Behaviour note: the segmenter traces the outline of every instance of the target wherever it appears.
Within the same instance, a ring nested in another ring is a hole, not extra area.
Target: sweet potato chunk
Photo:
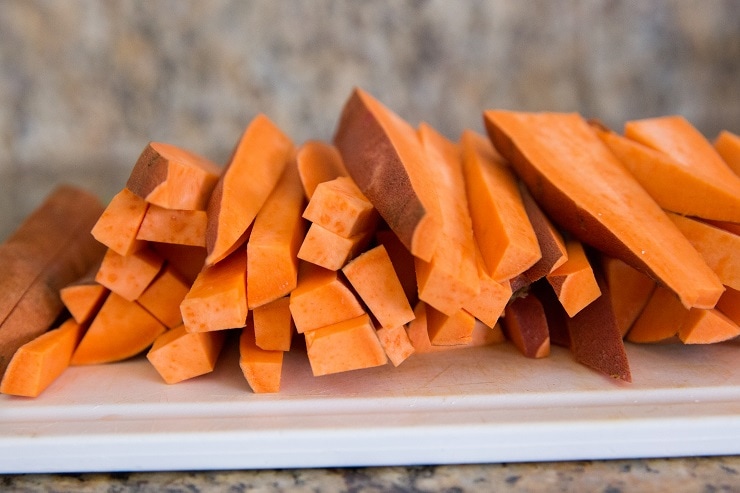
[[[187,331],[183,324],[160,335],[154,342],[147,354],[147,358],[167,384],[175,384],[213,371],[222,348],[226,334],[225,331],[191,333]]]

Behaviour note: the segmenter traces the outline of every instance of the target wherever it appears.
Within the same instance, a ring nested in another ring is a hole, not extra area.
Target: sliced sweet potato
[[[415,131],[410,125],[363,90],[355,89],[344,106],[334,140],[347,170],[364,195],[368,198],[381,216],[412,254],[427,261],[431,260],[441,229],[439,204],[431,178],[426,170],[424,152]]]
[[[53,191],[0,246],[0,267],[3,273],[0,277],[0,376],[4,371],[11,357],[19,347],[49,329],[64,308],[58,292],[65,286],[80,278],[100,261],[106,248],[93,238],[90,231],[104,209],[97,197],[81,189],[69,186],[60,186]]]
[[[372,237],[372,231],[359,233],[349,238],[345,238],[324,228],[317,224],[311,224],[303,240],[297,253],[297,258],[330,270],[339,270],[351,259],[366,248]]]
[[[525,357],[532,358],[542,358],[550,355],[550,341],[547,317],[542,304],[536,296],[528,295],[529,296],[518,297],[506,306],[503,326],[505,334]]]
[[[313,375],[318,376],[384,365],[388,360],[371,321],[367,314],[363,314],[357,317],[305,333],[307,352]]]
[[[247,266],[247,255],[245,247],[234,252],[217,264],[205,267],[198,276],[180,305],[183,322],[189,332],[196,332],[215,331],[236,328],[241,328],[245,325],[248,311],[247,302],[246,272]]]
[[[691,309],[686,320],[678,330],[678,335],[681,341],[685,344],[709,344],[721,342],[733,339],[740,334],[740,326],[728,317],[716,309]]]
[[[736,175],[740,176],[740,136],[727,130],[722,130],[713,143],[715,149],[720,155],[725,162],[733,171]]]
[[[605,256],[601,257],[601,266],[612,300],[612,305],[619,329],[624,337],[644,308],[656,286],[655,282],[641,272],[633,268],[621,260]]]
[[[136,236],[138,240],[186,245],[200,247],[205,247],[206,243],[205,238],[207,223],[207,216],[204,210],[180,210],[166,209],[152,204],[147,210]]]
[[[137,299],[138,303],[153,315],[169,329],[173,329],[183,324],[180,306],[190,289],[190,284],[172,267],[166,264],[157,276]]]
[[[566,242],[567,260],[545,277],[553,288],[558,298],[569,316],[573,316],[601,295],[594,271],[587,257],[583,246],[579,241],[570,239]]]
[[[72,283],[62,288],[59,293],[63,303],[71,315],[78,324],[82,324],[92,319],[97,312],[107,296],[109,292],[107,288],[101,285],[94,280],[99,265],[95,265],[86,275]]]
[[[300,177],[306,198],[310,200],[318,184],[335,179],[340,176],[348,176],[347,171],[342,161],[342,157],[336,147],[328,143],[317,140],[310,140],[303,143],[297,150],[296,155],[296,159]]]
[[[707,264],[717,275],[722,283],[740,291],[740,235],[735,234],[698,220],[674,214],[668,214],[672,221],[702,256]]]
[[[303,217],[309,221],[322,227],[344,238],[348,238],[374,229],[378,220],[377,212],[370,201],[363,194],[351,178],[345,176],[341,176],[318,184],[308,204],[303,212]]]
[[[128,359],[144,351],[166,330],[165,326],[136,302],[127,300],[112,291],[93,320],[74,353],[71,360],[71,365],[85,365],[109,363]]]
[[[204,266],[206,255],[206,249],[202,247],[196,247],[184,245],[151,242],[149,245],[151,249],[161,257],[183,277],[188,283],[192,284]]]
[[[255,339],[257,346],[265,350],[288,351],[291,347],[292,336],[295,329],[290,310],[290,298],[286,296],[252,309],[252,311]]]
[[[685,170],[709,183],[713,184],[715,189],[724,190],[726,197],[735,205],[731,211],[726,211],[726,217],[711,217],[717,219],[740,222],[737,204],[740,196],[740,176],[734,173],[708,140],[687,120],[683,116],[673,115],[629,121],[625,125],[624,130],[625,136],[663,153],[680,163]],[[717,202],[714,207],[718,210],[725,209],[725,204],[719,201],[719,194],[715,193],[704,198],[708,201]],[[683,193],[690,193],[691,188],[687,188]]]
[[[149,248],[143,248],[127,256],[122,256],[110,249],[106,252],[95,277],[96,281],[110,290],[130,301],[136,300],[150,284],[162,268],[164,262],[162,258]]]
[[[703,162],[696,160],[679,160],[661,151],[639,142],[609,131],[597,131],[600,137],[625,166],[640,184],[662,208],[681,214],[691,215],[709,219],[740,221],[740,178],[734,187],[721,181],[730,170],[717,171],[717,166],[705,166]],[[675,138],[681,139],[678,133]]]
[[[208,223],[206,239],[208,253],[206,264],[211,265],[223,259],[246,241],[246,234],[257,214],[277,183],[286,165],[293,156],[294,150],[291,140],[264,115],[260,114],[255,117],[246,128],[211,194],[207,207]]]
[[[673,292],[659,285],[653,292],[640,314],[634,322],[626,335],[626,340],[635,343],[652,343],[665,341],[675,337],[679,329],[688,316],[689,310],[683,306]]]
[[[433,256],[429,262],[417,258],[415,265],[419,298],[446,314],[451,315],[458,311],[464,304],[477,296],[480,291],[480,283],[476,261],[476,245],[473,235],[472,222],[469,214],[464,177],[462,167],[462,157],[460,147],[448,140],[427,124],[421,124],[418,131],[427,159],[427,169],[433,179],[440,205],[442,228]]]
[[[23,345],[16,351],[7,368],[0,383],[0,393],[19,396],[32,397],[37,397],[59,377],[69,365],[71,357],[85,330],[87,325],[82,325],[70,318],[57,327],[40,335]]]
[[[247,245],[247,282],[249,287],[247,294],[249,308],[254,308],[287,295],[297,285],[298,261],[297,254],[305,233],[305,224],[301,217],[305,201],[295,162],[291,161],[285,166],[283,174],[255,218],[254,223]]]
[[[375,234],[375,239],[378,244],[384,246],[390,258],[396,273],[403,287],[404,292],[411,306],[415,306],[418,299],[418,293],[416,281],[415,264],[414,257],[405,247],[394,233],[388,229],[379,229]]]
[[[375,332],[388,358],[396,368],[404,361],[414,353],[414,348],[410,340],[406,331],[405,326],[399,326],[395,327],[382,327]]]
[[[432,306],[427,304],[426,311],[426,320],[429,339],[432,345],[440,346],[468,345],[472,342],[475,325],[475,318],[465,310],[461,309],[451,315],[447,315],[437,310]]]
[[[125,187],[111,199],[93,227],[91,233],[95,239],[120,255],[125,256],[134,252],[145,245],[144,241],[137,239],[138,232],[148,209],[149,205],[146,201],[129,190]]]
[[[125,187],[138,196],[153,204],[170,209],[195,210],[204,210],[221,171],[219,167],[211,161],[187,150],[170,144],[158,142],[150,142],[142,152],[133,169]]]
[[[716,306],[718,310],[733,320],[736,324],[740,325],[740,291],[732,288],[728,287],[720,299]]]
[[[511,163],[534,197],[551,219],[578,239],[613,257],[620,258],[674,290],[687,307],[713,307],[723,291],[722,283],[663,211],[615,157],[585,120],[579,114],[545,113],[524,113],[504,111],[485,111],[485,120],[488,131],[496,147]]]
[[[404,325],[413,319],[413,311],[404,293],[403,288],[396,274],[389,256],[383,246],[379,245],[363,253],[342,268],[343,273],[359,296],[382,327],[396,327]]]
[[[239,363],[243,374],[250,388],[256,393],[279,393],[282,373],[284,351],[263,349],[256,344],[254,330],[250,317],[246,326],[242,329],[239,342],[240,356]]]
[[[187,331],[183,324],[162,334],[156,339],[147,353],[147,358],[167,384],[175,384],[213,371],[224,343],[226,331],[204,332],[192,333]]]
[[[339,277],[338,272],[330,270],[302,261],[299,267],[298,286],[291,292],[289,307],[298,333],[301,333],[361,316],[365,313],[356,296],[349,288],[343,278]]]
[[[512,295],[512,289],[510,281],[499,282],[495,280],[488,274],[481,255],[476,245],[476,256],[480,287],[480,290],[478,295],[464,304],[462,308],[489,327],[493,328],[503,313],[506,305]]]
[[[467,190],[474,234],[489,273],[493,279],[500,282],[508,280],[524,272],[538,261],[542,256],[537,237],[526,212],[518,185],[511,169],[506,165],[487,139],[472,131],[466,130],[461,137],[464,155],[464,167]]]

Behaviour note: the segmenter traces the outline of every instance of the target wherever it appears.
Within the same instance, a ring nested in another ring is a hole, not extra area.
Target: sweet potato
[[[375,332],[388,358],[395,367],[397,367],[415,352],[414,348],[410,340],[404,325],[395,327],[382,327]]]
[[[405,295],[411,306],[415,306],[418,299],[418,293],[416,281],[415,262],[413,255],[409,252],[392,231],[387,229],[378,229],[375,234],[375,240],[378,245],[383,245],[390,258],[396,273],[402,285]]]
[[[22,346],[16,351],[7,368],[0,383],[0,393],[29,397],[37,397],[62,374],[69,365],[71,357],[87,326],[78,323],[70,318],[64,322],[58,327],[42,334]]]
[[[166,264],[157,276],[137,299],[138,303],[153,315],[169,329],[173,329],[182,324],[182,318],[180,306],[190,289],[191,284],[181,277],[174,268]]]
[[[330,270],[339,270],[352,258],[366,248],[372,237],[372,231],[361,232],[349,238],[345,238],[324,228],[318,224],[311,224],[303,240],[297,253],[297,258]]]
[[[464,304],[462,308],[489,327],[493,328],[503,313],[506,305],[512,295],[511,281],[497,282],[488,273],[480,252],[476,245],[476,256],[480,287],[478,295]]]
[[[91,236],[90,231],[104,209],[97,197],[81,189],[69,186],[60,186],[51,192],[48,196],[0,246],[0,265],[3,273],[0,277],[0,376],[4,373],[6,366],[17,349],[50,328],[64,308],[59,292],[65,286],[80,278],[102,259],[105,248]]]
[[[247,301],[250,309],[288,295],[297,285],[298,265],[297,253],[305,233],[305,223],[301,217],[305,201],[295,161],[290,161],[285,167],[282,175],[256,216],[247,245]]]
[[[147,353],[148,360],[167,384],[175,384],[213,371],[224,343],[227,331],[203,332],[192,333],[187,331],[183,324],[160,335],[156,339]]]
[[[205,236],[207,224],[207,217],[204,210],[180,210],[166,209],[152,204],[147,210],[136,236],[138,240],[159,242],[202,247],[206,245]]]
[[[367,314],[363,314],[357,317],[305,333],[307,352],[313,375],[318,376],[384,365],[388,360],[377,336],[371,320]]]
[[[149,247],[167,262],[167,264],[175,269],[188,283],[192,284],[204,266],[206,255],[206,249],[203,247],[196,247],[184,245],[150,242]]]
[[[96,264],[85,276],[62,288],[59,293],[61,300],[71,315],[78,324],[82,324],[92,319],[97,312],[110,291],[106,288],[93,280],[100,264]]]
[[[436,248],[430,261],[416,259],[415,265],[419,298],[443,313],[451,315],[458,311],[464,304],[478,295],[480,291],[480,284],[476,259],[476,245],[473,235],[472,223],[469,212],[462,166],[462,155],[459,146],[448,140],[427,124],[421,124],[418,131],[427,159],[427,169],[433,179],[440,205],[442,229]]]
[[[189,332],[215,331],[243,327],[246,322],[248,310],[247,301],[246,271],[247,267],[247,255],[245,247],[234,252],[217,264],[205,267],[198,276],[180,305],[183,322]]]
[[[558,298],[569,316],[573,316],[601,295],[594,271],[587,257],[582,244],[578,241],[570,239],[566,242],[567,260],[545,277],[553,288]]]
[[[282,373],[283,360],[284,352],[279,350],[266,350],[261,348],[256,344],[254,330],[250,317],[246,326],[242,329],[239,342],[240,356],[239,363],[243,374],[250,388],[256,393],[274,393],[279,392]]]
[[[359,296],[382,327],[395,327],[404,325],[413,319],[413,311],[404,293],[403,288],[396,274],[390,259],[384,247],[379,245],[363,253],[342,268],[343,273]]]
[[[350,177],[341,176],[332,180],[318,184],[303,213],[305,219],[326,229],[344,238],[348,238],[374,229],[378,220],[377,212],[370,201],[363,194]]]
[[[366,313],[357,298],[337,271],[328,270],[306,262],[301,262],[299,269],[298,286],[291,292],[289,307],[298,333],[302,333],[322,327],[358,317]]]
[[[106,252],[95,277],[96,281],[115,293],[130,301],[136,300],[150,284],[162,268],[164,260],[150,249],[143,248],[127,256],[122,256],[110,249]]]
[[[740,291],[728,287],[718,302],[716,308],[735,322],[736,324],[740,325]]]
[[[348,176],[347,171],[342,161],[342,157],[336,147],[328,143],[317,140],[308,140],[301,145],[297,150],[296,155],[296,160],[299,173],[305,196],[310,201],[316,188],[320,183],[332,180],[340,176]]]
[[[625,125],[624,130],[625,136],[663,153],[680,163],[684,169],[694,175],[712,183],[715,189],[723,190],[730,201],[734,198],[732,213],[728,210],[725,217],[710,217],[716,219],[740,222],[737,203],[740,199],[740,176],[734,173],[708,140],[687,120],[681,116],[664,116],[660,117],[629,121]],[[704,197],[708,201],[715,202],[717,193]],[[718,200],[715,206],[718,210],[726,207]],[[683,194],[690,193],[690,188],[685,190]]]
[[[120,255],[125,256],[133,253],[146,243],[136,237],[148,209],[149,205],[146,201],[129,190],[125,187],[111,199],[91,230],[93,237],[98,241]]]
[[[126,188],[148,202],[168,209],[185,210],[204,210],[221,171],[216,164],[205,158],[182,148],[169,144],[158,142],[150,142],[141,153],[127,181]]]
[[[246,128],[225,168],[221,174],[212,193],[207,206],[208,224],[206,239],[208,253],[206,264],[211,265],[223,259],[246,241],[246,234],[260,209],[274,188],[288,162],[292,159],[294,151],[293,143],[281,130],[264,115],[260,114],[255,117]]]
[[[518,185],[512,171],[502,160],[489,141],[477,133],[467,130],[461,137],[464,155],[464,167],[466,183],[474,234],[489,273],[493,279],[500,282],[508,280],[524,272],[538,261],[542,256],[537,237],[524,207]]]
[[[447,315],[437,310],[432,306],[427,304],[426,311],[426,320],[430,343],[435,346],[443,346],[468,345],[472,342],[475,325],[475,318],[465,310],[461,309],[451,315]]]
[[[668,214],[672,221],[702,256],[707,264],[717,275],[723,284],[740,291],[740,235],[735,234],[698,220],[674,214]]]
[[[547,317],[542,304],[536,296],[528,295],[522,297],[518,297],[506,306],[503,326],[505,334],[525,357],[532,358],[542,358],[550,355],[550,341]]]
[[[112,291],[96,315],[76,349],[71,360],[71,365],[86,365],[108,363],[124,360],[134,356],[144,351],[166,330],[165,326],[136,302],[127,300]]]
[[[625,336],[636,319],[643,310],[656,286],[654,281],[635,269],[620,260],[605,256],[601,256],[601,268],[609,289],[614,314],[621,333]]]
[[[433,184],[425,168],[425,156],[420,142],[414,130],[410,125],[363,90],[355,89],[344,106],[334,138],[334,142],[350,175],[381,216],[413,255],[427,261],[431,260],[441,230],[440,217],[440,208]]]
[[[722,130],[714,142],[713,145],[715,149],[720,155],[725,162],[733,171],[736,175],[740,176],[740,136],[727,130]]]
[[[681,214],[696,216],[709,219],[738,221],[740,217],[740,180],[735,187],[723,181],[729,170],[717,170],[718,166],[705,166],[703,162],[691,159],[678,160],[667,154],[639,142],[609,131],[598,131],[599,136],[626,167],[640,184],[662,208]],[[674,138],[681,139],[678,133]]]
[[[290,298],[286,296],[254,308],[251,313],[253,321],[255,337],[255,342],[258,347],[265,350],[288,351],[291,347],[292,336],[295,329],[290,310]]]
[[[489,134],[496,147],[511,163],[534,197],[551,219],[578,239],[613,257],[619,258],[660,281],[676,292],[686,307],[713,307],[724,289],[714,273],[656,203],[628,172],[579,114],[525,113],[502,111],[485,111],[485,121]]]
[[[659,285],[653,292],[643,309],[632,325],[626,336],[626,340],[635,343],[652,343],[665,341],[675,337],[687,317],[689,310],[683,306],[673,292]]]
[[[691,309],[688,318],[678,330],[678,336],[684,344],[710,344],[717,343],[733,339],[740,335],[740,326],[718,310],[714,309]]]

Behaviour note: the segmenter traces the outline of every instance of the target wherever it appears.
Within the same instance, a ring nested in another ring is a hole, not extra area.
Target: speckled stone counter
[[[140,492],[270,491],[275,492],[432,492],[495,491],[543,492],[570,491],[615,493],[641,491],[672,492],[740,492],[740,457],[717,457],[713,458],[691,458],[479,465],[458,465],[374,468],[183,472],[49,475],[21,475],[0,477],[0,488],[9,491],[39,492],[44,491],[84,493],[93,491]]]

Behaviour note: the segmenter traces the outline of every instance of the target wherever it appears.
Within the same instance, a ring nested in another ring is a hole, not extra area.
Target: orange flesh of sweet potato
[[[388,358],[395,367],[397,367],[410,356],[414,353],[414,348],[410,341],[404,325],[395,327],[382,327],[375,332]]]
[[[503,324],[506,335],[523,355],[530,358],[542,358],[548,356],[550,352],[550,342],[548,325],[546,316],[543,306],[536,296],[529,295],[522,297],[518,297],[506,306]]]
[[[201,247],[205,247],[205,235],[207,223],[206,211],[201,210],[179,210],[167,209],[151,204],[146,213],[136,236],[138,240],[177,244]]]
[[[112,198],[91,230],[93,237],[98,241],[120,255],[125,256],[133,253],[145,244],[142,240],[137,239],[137,235],[149,206],[147,202],[129,190],[124,188]]]
[[[427,171],[422,146],[413,128],[367,93],[359,89],[355,89],[343,109],[334,140],[347,170],[364,195],[368,198],[381,216],[412,254],[427,261],[431,260],[441,228],[439,204]]]
[[[740,136],[724,129],[714,141],[713,145],[715,149],[720,155],[724,161],[733,171],[736,175],[740,176]]]
[[[247,253],[245,247],[232,253],[218,264],[205,267],[198,276],[180,305],[183,322],[189,332],[200,332],[215,331],[243,327],[246,322],[248,310],[247,303],[247,287],[246,283]]]
[[[166,261],[168,265],[175,269],[188,283],[192,284],[203,269],[206,256],[206,249],[202,247],[197,247],[184,245],[150,242],[149,245],[151,249]]]
[[[636,141],[609,131],[597,131],[599,136],[641,185],[660,206],[667,210],[682,214],[717,220],[740,220],[740,185],[733,187],[718,181],[719,177],[710,171],[712,167],[706,167],[693,161],[680,161],[663,152]],[[679,138],[678,134],[673,138]]]
[[[287,164],[292,158],[294,150],[291,140],[264,115],[260,114],[255,117],[248,126],[240,139],[232,156],[221,175],[210,197],[207,208],[208,226],[206,235],[208,255],[205,263],[211,265],[223,259],[246,241],[246,233],[258,212],[274,188]]]
[[[182,318],[180,305],[189,291],[191,284],[184,280],[170,265],[166,265],[148,287],[137,299],[138,303],[153,315],[169,329],[174,329],[182,324]]]
[[[568,240],[566,244],[567,258],[566,262],[545,277],[553,288],[558,298],[569,316],[573,316],[601,295],[600,290],[591,265],[586,255],[582,244],[576,240]]]
[[[255,342],[258,347],[264,350],[288,351],[291,347],[292,336],[295,328],[290,311],[290,298],[286,296],[252,309],[252,313],[255,337]]]
[[[663,211],[627,171],[580,115],[552,113],[522,113],[502,111],[485,111],[486,126],[496,147],[512,164],[534,197],[553,221],[582,241],[611,256],[621,259],[656,279],[676,292],[686,307],[713,307],[723,291],[721,282]]]
[[[403,288],[396,274],[389,256],[384,247],[379,245],[361,254],[342,268],[343,273],[359,296],[382,327],[397,327],[407,323],[413,319],[413,311],[404,293]]]
[[[716,306],[718,310],[733,320],[736,324],[740,325],[740,291],[732,288],[728,287],[720,299]]]
[[[306,333],[306,340],[307,352],[313,375],[318,376],[384,365],[388,360],[371,321],[367,313],[357,317],[311,331]]]
[[[403,287],[404,292],[408,301],[411,306],[415,306],[418,299],[418,293],[417,289],[414,258],[391,230],[386,229],[382,229],[375,232],[375,239],[378,244],[384,246],[390,258],[396,273]]]
[[[451,315],[447,315],[437,310],[432,306],[427,304],[426,312],[427,328],[431,344],[437,346],[466,345],[471,344],[475,323],[475,318],[465,310],[461,309]]]
[[[365,197],[355,183],[348,177],[343,176],[319,184],[303,212],[303,218],[344,238],[349,238],[355,235],[375,229],[378,219],[377,212],[370,201]]]
[[[442,227],[434,254],[429,262],[417,258],[415,264],[419,298],[438,310],[450,315],[458,311],[464,304],[478,295],[480,291],[480,283],[476,261],[476,248],[466,195],[465,182],[462,169],[462,156],[459,146],[449,141],[430,126],[423,123],[419,128],[419,133],[427,158],[427,168],[433,179],[440,204]]]
[[[735,234],[700,221],[674,214],[668,214],[672,221],[701,255],[709,266],[717,275],[722,283],[735,289],[740,289],[740,239],[740,235]]]
[[[511,169],[502,162],[501,158],[486,138],[469,130],[464,132],[461,138],[464,152],[464,166],[467,190],[474,234],[490,275],[499,282],[508,280],[525,271],[537,262],[542,256],[537,237],[524,207],[518,185]]]
[[[37,397],[62,374],[69,365],[71,357],[84,332],[86,326],[79,324],[72,319],[68,319],[58,327],[42,334],[22,346],[16,351],[7,368],[0,383],[0,393],[29,397]]]
[[[150,142],[142,152],[135,165],[125,186],[135,194],[148,202],[168,209],[185,210],[204,210],[221,171],[219,167],[208,159],[176,146],[159,142]]]
[[[301,244],[297,254],[297,258],[330,270],[339,270],[352,258],[364,249],[372,238],[372,231],[362,232],[350,238],[345,238],[330,231],[317,224],[311,224]]]
[[[102,304],[109,291],[108,289],[98,283],[94,279],[100,264],[96,264],[81,278],[60,289],[59,294],[62,302],[76,322],[80,324],[87,322],[93,317]]]
[[[136,300],[150,284],[162,268],[164,260],[151,250],[143,248],[127,256],[122,256],[108,248],[96,275],[95,280],[113,292],[130,301]]]
[[[510,281],[499,282],[494,280],[488,273],[481,255],[476,245],[476,256],[480,287],[480,290],[478,295],[464,304],[462,308],[489,327],[493,328],[504,311],[506,304],[512,296],[512,289]]]
[[[249,308],[254,308],[287,295],[297,286],[298,264],[297,254],[306,230],[305,223],[301,217],[305,199],[295,163],[291,161],[285,167],[283,173],[275,187],[255,217],[254,224],[247,245],[247,299]]]
[[[129,301],[112,292],[98,312],[76,349],[71,360],[72,365],[84,365],[108,363],[119,361],[135,356],[148,348],[158,336],[165,332],[165,326],[136,302]]]
[[[562,236],[532,197],[527,188],[520,184],[520,190],[525,210],[536,235],[542,256],[537,262],[521,274],[511,280],[512,290],[516,291],[537,281],[550,273],[564,263],[567,259],[567,249]]]
[[[676,336],[680,327],[687,318],[689,310],[684,307],[674,293],[666,288],[659,286],[655,289],[641,312],[626,335],[626,340],[635,343],[652,343],[668,340]]]
[[[291,292],[289,307],[298,333],[302,333],[322,327],[358,317],[366,313],[355,295],[340,276],[339,278],[338,272],[322,268],[303,261],[299,266],[298,286]]]
[[[347,171],[342,161],[342,157],[336,147],[328,143],[316,140],[310,140],[303,143],[298,149],[296,153],[296,160],[302,185],[307,199],[311,199],[318,184],[335,179],[340,176],[348,176]]]
[[[732,339],[740,335],[740,326],[716,309],[691,309],[687,318],[678,331],[678,336],[684,344],[711,344],[721,342]]]
[[[611,295],[614,312],[620,332],[625,336],[636,319],[644,308],[656,286],[654,281],[622,261],[610,257],[602,256],[601,266]]]
[[[243,374],[250,388],[256,393],[277,393],[280,389],[284,352],[279,350],[266,350],[259,347],[255,341],[255,335],[252,325],[249,321],[247,326],[242,329],[239,342],[240,354],[239,364]]]
[[[167,384],[175,384],[213,371],[222,348],[226,334],[226,331],[189,333],[183,324],[160,335],[153,343],[146,356],[148,360]]]
[[[100,261],[106,249],[89,234],[91,229],[104,209],[98,198],[80,189],[69,186],[60,186],[53,191],[0,247],[0,264],[3,274],[0,278],[0,375],[2,375],[14,352],[21,346],[47,330],[65,308],[58,293],[62,288],[80,278]]]
[[[733,172],[706,138],[682,116],[665,116],[626,122],[624,130],[625,136],[648,146],[669,156],[683,166],[687,171],[709,183],[713,184],[715,188],[723,190],[730,200],[734,199],[734,207],[731,214],[727,210],[727,217],[720,217],[714,218],[736,222],[740,222],[737,205],[740,195],[740,177]],[[717,198],[708,195],[705,200],[714,202]],[[723,203],[716,202],[716,208],[723,208]]]

